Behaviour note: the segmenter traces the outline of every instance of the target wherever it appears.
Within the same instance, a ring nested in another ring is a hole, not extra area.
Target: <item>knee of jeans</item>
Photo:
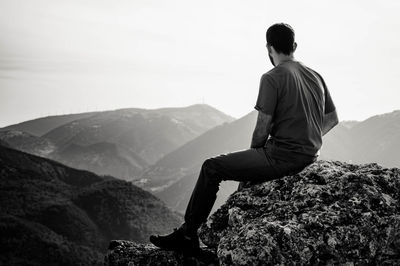
[[[210,178],[221,181],[223,179],[220,179],[218,172],[218,167],[214,159],[212,158],[208,158],[210,159],[206,159],[203,163],[202,168],[206,173],[208,178]]]

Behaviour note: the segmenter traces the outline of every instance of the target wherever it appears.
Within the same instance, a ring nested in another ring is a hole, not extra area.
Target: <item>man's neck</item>
[[[282,63],[289,61],[294,61],[295,59],[293,53],[289,54],[291,55],[280,54],[276,57],[274,61],[276,63],[276,67],[277,66]]]

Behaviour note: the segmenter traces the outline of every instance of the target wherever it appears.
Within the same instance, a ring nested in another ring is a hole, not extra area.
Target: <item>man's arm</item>
[[[256,125],[253,134],[251,144],[251,148],[256,148],[263,147],[265,144],[268,138],[272,124],[272,116],[265,113],[261,111],[258,111],[258,115]]]
[[[324,135],[330,131],[333,127],[337,125],[339,121],[338,122],[338,117],[336,111],[336,110],[333,111],[327,114],[324,114],[323,121],[322,135]]]

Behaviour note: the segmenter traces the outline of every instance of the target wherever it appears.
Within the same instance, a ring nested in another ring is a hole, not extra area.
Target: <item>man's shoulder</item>
[[[313,69],[309,67],[305,66],[309,72],[311,72],[316,78],[318,80],[322,83],[325,88],[326,86],[325,81],[321,74],[319,73]]]
[[[284,73],[284,72],[288,72],[286,71],[288,70],[280,65],[276,66],[265,73],[264,72],[263,76],[272,76]]]
[[[314,68],[309,67],[302,63],[300,63],[302,66],[303,67],[308,70],[308,71],[312,73],[318,77],[323,80],[323,79],[320,73],[313,69]]]
[[[277,66],[268,71],[263,74],[261,78],[262,80],[266,80],[274,82],[277,81],[282,78],[282,76],[286,74],[287,70],[278,66]]]
[[[287,79],[288,77],[299,76],[294,73],[299,73],[299,71],[304,73],[304,71],[307,72],[311,73],[319,79],[323,81],[324,83],[324,80],[320,74],[318,72],[299,61],[295,61],[292,63],[286,63],[278,65],[262,75],[262,80],[266,80],[272,82],[279,82],[279,81]]]
[[[293,70],[297,69],[298,68],[308,68],[304,64],[298,61],[294,61],[292,62],[288,62],[282,63],[277,66],[276,66],[264,74],[263,76],[265,76],[269,78],[272,77],[272,78],[277,77],[284,75],[289,75],[293,74]]]

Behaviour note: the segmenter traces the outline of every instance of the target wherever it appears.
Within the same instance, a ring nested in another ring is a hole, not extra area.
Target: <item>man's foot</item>
[[[171,234],[163,236],[155,235],[150,236],[150,242],[161,249],[181,252],[186,253],[194,253],[198,252],[199,248],[199,240],[197,235],[190,236],[186,236],[182,227],[174,230]]]

